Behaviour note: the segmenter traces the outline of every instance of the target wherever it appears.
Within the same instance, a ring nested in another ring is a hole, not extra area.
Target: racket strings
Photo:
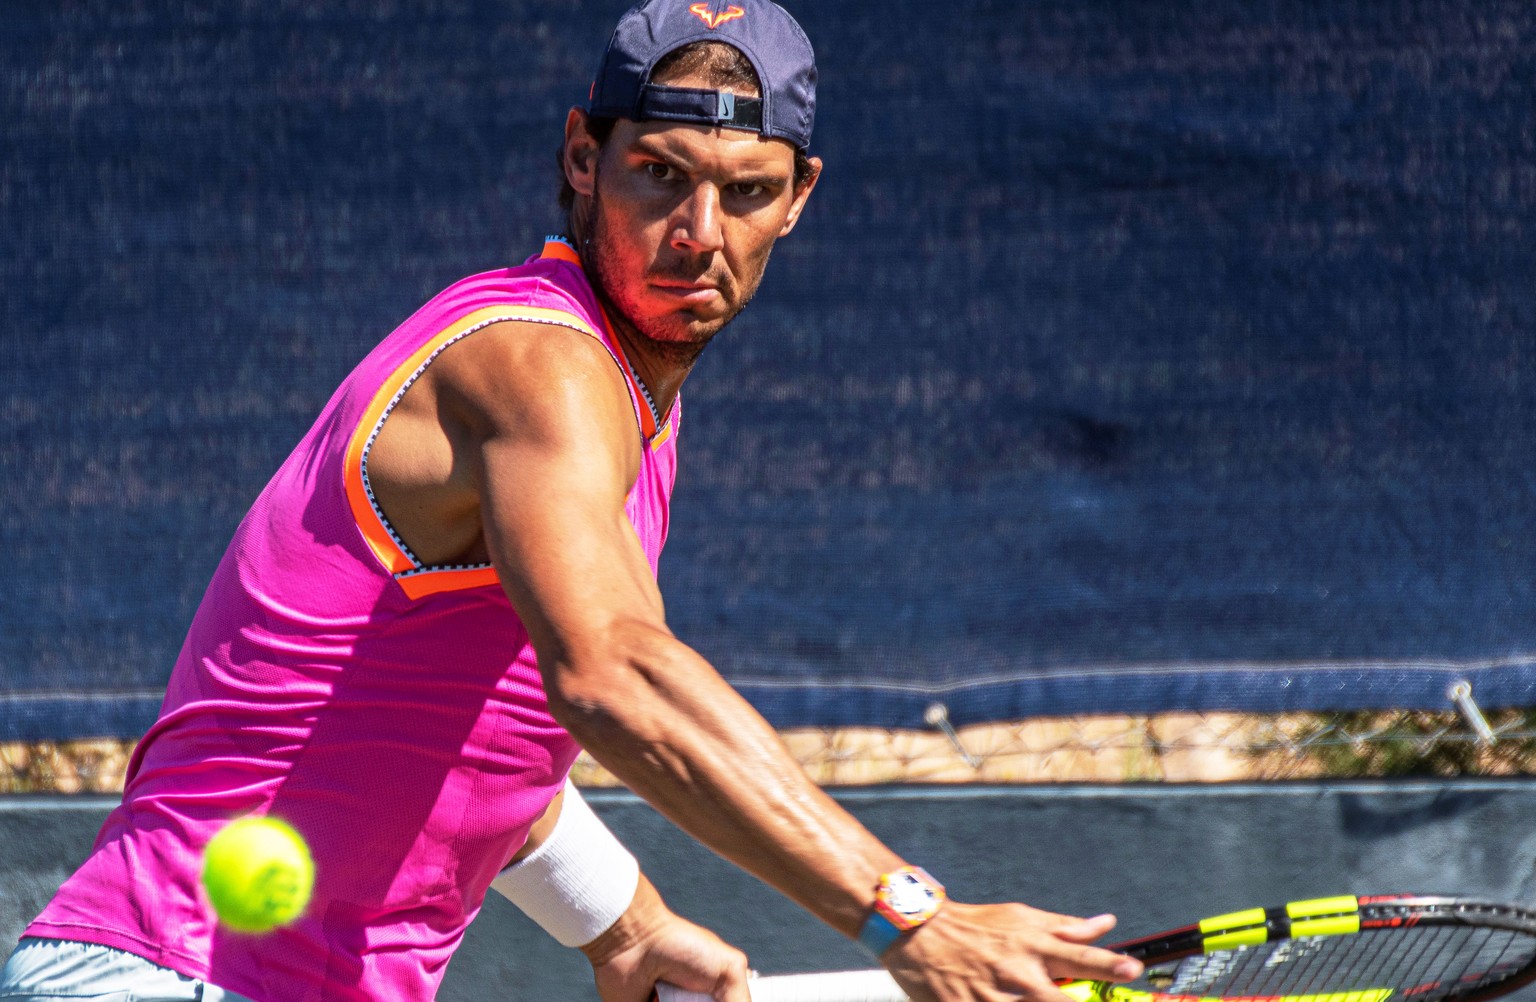
[[[1507,930],[1479,928],[1445,930],[1454,935],[1446,937],[1435,955],[1422,969],[1423,982],[1403,986],[1404,993],[1418,1002],[1427,1002],[1464,995],[1506,979],[1524,968],[1531,961],[1536,940],[1529,936]]]
[[[1418,949],[1414,943],[1399,935],[1384,935],[1366,931],[1358,934],[1362,942],[1361,963],[1367,978],[1387,986],[1400,986],[1413,978],[1412,971]],[[1340,965],[1348,962],[1346,952],[1340,950]]]
[[[1374,960],[1371,968],[1382,984],[1400,991],[1413,992],[1417,983],[1423,980],[1423,971],[1434,968],[1436,956],[1443,953],[1450,943],[1437,941],[1450,941],[1459,930],[1438,927],[1424,930],[1419,936],[1395,934],[1361,933],[1379,948],[1372,951]]]
[[[1526,969],[1536,958],[1536,937],[1505,930],[1488,930],[1489,934],[1482,950],[1473,958],[1470,967],[1461,973],[1460,978],[1466,991],[1508,979]]]
[[[1490,934],[1489,930],[1448,927],[1425,927],[1408,933],[1384,934],[1367,932],[1335,941],[1337,965],[1326,973],[1322,982],[1346,991],[1391,991],[1395,994],[1411,996],[1418,1002],[1433,1002],[1458,993],[1465,973],[1476,968]]]
[[[1333,951],[1319,940],[1283,940],[1260,950],[1251,951],[1242,964],[1236,965],[1229,981],[1219,992],[1224,995],[1263,998],[1293,994],[1296,987],[1317,983],[1329,964],[1328,957]]]
[[[1342,941],[1330,937],[1283,940],[1239,952],[1228,962],[1230,966],[1221,976],[1202,985],[1201,996],[1232,999],[1264,999],[1353,992],[1375,985],[1358,969],[1363,959],[1359,953],[1344,949]],[[1356,943],[1352,949],[1358,951],[1362,944]],[[1372,953],[1381,953],[1372,943]]]
[[[1430,926],[1403,933],[1366,932],[1359,934],[1382,946],[1373,964],[1361,966],[1360,975],[1379,987],[1414,996],[1420,1002],[1443,998],[1445,993],[1441,990],[1445,972],[1465,962],[1465,955],[1469,942],[1480,931],[1453,927]]]
[[[1300,938],[1194,957],[1180,962],[1170,980],[1156,986],[1156,997],[1243,1000],[1312,998],[1324,1002],[1381,1002],[1388,996],[1410,996],[1414,1002],[1433,1002],[1462,997],[1528,969],[1536,956],[1536,938],[1527,933],[1498,929],[1427,925],[1413,929],[1365,930],[1355,935]]]
[[[1442,930],[1448,934],[1436,946],[1422,970],[1420,983],[1403,986],[1406,993],[1419,1002],[1433,1002],[1455,991],[1475,962],[1477,954],[1488,937],[1488,930]]]
[[[1328,992],[1355,992],[1365,987],[1356,976],[1357,972],[1351,969],[1352,961],[1336,938],[1305,938],[1277,943],[1258,968],[1265,977],[1241,991],[1245,996],[1266,997],[1320,993],[1320,986],[1329,986]]]

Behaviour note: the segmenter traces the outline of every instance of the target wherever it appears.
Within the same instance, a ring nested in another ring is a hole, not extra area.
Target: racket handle
[[[757,978],[748,983],[753,1002],[908,1002],[908,998],[888,973],[882,970],[858,971],[793,975]],[[660,983],[657,987],[657,1002],[712,1002],[710,995],[685,991]]]

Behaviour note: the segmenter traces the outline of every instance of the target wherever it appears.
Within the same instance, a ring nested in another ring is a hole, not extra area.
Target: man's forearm
[[[663,631],[640,626],[608,663],[557,667],[550,702],[557,718],[597,760],[673,822],[713,850],[770,884],[846,935],[855,937],[868,911],[878,877],[903,862],[809,779],[765,720],[729,686],[703,658]]]

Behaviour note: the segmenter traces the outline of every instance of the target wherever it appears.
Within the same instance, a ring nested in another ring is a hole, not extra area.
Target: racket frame
[[[1152,966],[1174,962],[1197,955],[1308,937],[1356,935],[1362,932],[1421,927],[1474,927],[1500,929],[1536,936],[1536,912],[1512,905],[1484,900],[1441,895],[1379,895],[1358,897],[1350,896],[1302,900],[1275,907],[1252,909],[1208,918],[1192,925],[1135,939],[1109,947]],[[1506,995],[1536,980],[1536,952],[1518,972],[1491,984],[1445,997],[1447,1002],[1479,1002]],[[1062,985],[1069,995],[1114,1000],[1119,986],[1108,983],[1080,982]],[[1147,997],[1146,991],[1119,989],[1139,999]],[[1151,999],[1180,997],[1153,992]]]
[[[1258,908],[1211,917],[1194,924],[1117,944],[1108,948],[1135,958],[1151,967],[1224,950],[1318,936],[1342,936],[1399,928],[1460,926],[1509,930],[1536,937],[1536,911],[1492,901],[1441,895],[1342,896],[1295,901],[1273,908]],[[884,970],[824,975],[794,975],[759,979],[753,992],[754,1002],[888,1002],[902,997]],[[1075,981],[1060,984],[1064,992],[1080,1002],[1118,1002],[1122,998],[1136,1002],[1221,1002],[1126,987],[1109,982]],[[1481,1002],[1508,994],[1536,980],[1536,953],[1514,974],[1481,988],[1447,996],[1443,1002]],[[662,987],[660,1001],[697,1002],[708,997]],[[1367,992],[1331,993],[1324,990],[1312,998],[1334,994],[1363,999]],[[1299,996],[1276,996],[1275,1002]]]

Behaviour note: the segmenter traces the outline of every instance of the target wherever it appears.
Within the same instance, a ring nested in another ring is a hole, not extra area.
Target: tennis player
[[[648,0],[619,20],[585,106],[569,112],[560,154],[568,229],[522,265],[473,276],[450,286],[394,331],[349,375],[241,523],[190,628],[157,722],[136,749],[123,794],[88,858],[31,926],[0,979],[0,998],[423,1000],[433,998],[450,956],[493,885],[564,943],[586,951],[606,1002],[643,1002],[660,979],[730,1002],[748,1002],[743,954],[671,912],[565,778],[581,746],[695,838],[768,882],[880,958],[918,1001],[1060,1000],[1052,977],[1126,980],[1138,965],[1092,945],[1114,919],[1064,917],[1017,905],[947,903],[939,883],[876,839],[804,776],[769,727],[704,660],[668,631],[654,572],[667,530],[683,384],[702,349],[753,297],[775,241],[794,230],[822,168],[809,154],[816,76],[811,47],[793,18],[768,0]],[[225,822],[248,813],[281,816],[308,839],[318,872],[312,905],[296,923],[260,937],[220,929],[199,889],[200,850]]]

